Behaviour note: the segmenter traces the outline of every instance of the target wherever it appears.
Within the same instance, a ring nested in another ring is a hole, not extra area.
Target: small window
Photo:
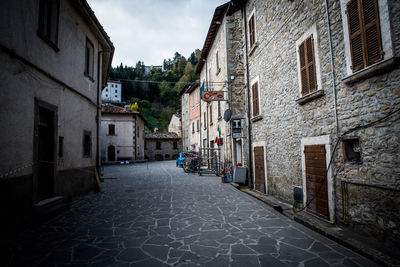
[[[160,141],[156,141],[156,149],[159,150],[161,149],[161,142]]]
[[[40,0],[39,7],[39,20],[38,35],[56,49],[58,34],[59,10],[59,0]]]
[[[168,159],[170,158],[170,155],[169,154],[165,154],[165,158]]]
[[[62,158],[63,156],[63,143],[64,137],[60,136],[59,135],[58,142],[58,157]]]
[[[194,122],[192,122],[192,135],[195,131]]]
[[[310,35],[305,41],[300,44],[299,49],[300,74],[301,80],[301,91],[302,95],[306,95],[316,90],[317,89],[316,78],[315,64],[314,53],[314,46],[313,35]]]
[[[113,124],[109,124],[108,127],[108,134],[111,135],[115,135],[115,125]]]
[[[253,117],[258,116],[259,114],[259,97],[258,82],[255,82],[252,86],[252,107]]]
[[[197,120],[197,132],[199,132],[200,128],[200,120]]]
[[[87,131],[84,131],[83,146],[83,156],[86,157],[91,157],[91,144],[92,146],[91,137],[91,132]]]
[[[176,141],[173,142],[173,147],[174,149],[178,149],[178,142]]]
[[[93,79],[94,60],[94,47],[92,43],[91,43],[89,39],[87,39],[86,42],[85,62],[85,70],[84,74],[92,79]]]
[[[114,87],[113,83],[112,85],[111,83],[111,87]]]
[[[116,96],[115,94],[115,98],[118,98],[117,94]]]
[[[221,103],[222,102],[218,101],[218,116],[219,120],[221,117]]]
[[[347,162],[357,163],[361,163],[361,150],[360,145],[359,138],[349,138],[343,140],[343,149],[344,161]]]
[[[107,97],[108,97],[108,94],[104,95]]]
[[[117,89],[116,91],[115,89],[115,93],[118,93]]]
[[[206,119],[207,121],[206,112],[203,113],[204,123],[204,130],[205,130],[207,126]]]
[[[216,53],[216,66],[217,70],[216,71],[216,75],[218,75],[221,69],[220,70],[219,63],[219,59],[218,50]]]
[[[250,49],[255,43],[255,23],[254,14],[252,14],[248,22],[249,32],[249,39]]]
[[[107,92],[108,92],[108,89],[104,90]]]

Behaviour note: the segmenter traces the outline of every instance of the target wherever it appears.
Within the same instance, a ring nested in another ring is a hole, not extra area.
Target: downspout
[[[252,166],[252,157],[251,132],[251,127],[250,106],[250,102],[251,104],[250,96],[250,92],[249,71],[249,67],[248,60],[249,62],[248,53],[248,43],[247,36],[248,34],[247,25],[246,6],[244,6],[243,9],[244,26],[245,34],[245,43],[246,65],[246,76],[247,98],[247,109],[248,131],[248,174],[249,172],[248,180],[248,184],[249,188],[252,188],[252,179],[253,175]]]
[[[328,0],[325,0],[325,8],[327,23],[327,29],[329,45],[330,53],[331,74],[332,78],[332,92],[334,100],[334,111],[336,127],[336,138],[338,138],[339,132],[339,126],[337,112],[337,99],[336,92],[335,73],[334,68],[335,70],[333,59],[332,38],[331,36],[330,21],[329,15]],[[347,210],[347,199],[342,193],[342,197],[343,213]],[[334,178],[333,180],[333,189],[334,199],[336,199],[336,182]],[[333,202],[335,215],[334,217],[334,221],[336,221],[336,206]],[[346,187],[345,193],[347,193],[347,184]],[[341,183],[343,191],[343,182],[342,185]],[[332,168],[332,166],[329,167]],[[335,177],[334,174],[333,177]]]
[[[100,164],[100,151],[99,153],[100,147],[99,149],[100,143],[100,107],[100,76],[101,78],[100,71],[100,57],[102,53],[113,53],[113,50],[100,50],[98,51],[97,62],[97,90],[96,109],[97,107],[96,116],[96,164],[96,168],[99,175],[101,175]]]
[[[337,100],[336,91],[335,74],[333,58],[332,41],[330,25],[330,21],[328,7],[328,0],[325,0],[325,7],[327,22],[327,29],[329,45],[330,53],[331,74],[332,78],[332,92],[334,100],[334,111],[336,127],[336,135],[338,135],[339,131],[339,126],[337,114]]]

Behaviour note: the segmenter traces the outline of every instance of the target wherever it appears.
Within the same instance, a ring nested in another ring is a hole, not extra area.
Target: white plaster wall
[[[102,114],[101,123],[102,157],[108,161],[108,157],[107,153],[108,149],[108,146],[112,145],[115,146],[116,152],[116,159],[119,157],[134,159],[135,153],[134,147],[135,139],[134,133],[135,131],[135,123],[133,115],[113,114]],[[115,124],[115,135],[108,135],[108,124]]]

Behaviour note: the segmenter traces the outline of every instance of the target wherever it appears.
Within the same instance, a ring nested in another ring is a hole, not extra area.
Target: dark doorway
[[[108,161],[115,161],[115,147],[111,145],[108,148]]]
[[[36,156],[37,160],[37,195],[36,200],[40,201],[54,196],[55,162],[55,147],[56,133],[55,129],[56,123],[56,109],[49,109],[39,104],[36,114],[36,134],[37,152]]]

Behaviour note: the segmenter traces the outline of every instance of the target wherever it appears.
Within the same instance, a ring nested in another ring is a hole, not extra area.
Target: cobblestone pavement
[[[34,226],[6,242],[1,242],[0,253],[0,265],[33,266],[227,266],[374,266],[374,263],[361,256],[283,216],[264,204],[235,189],[231,185],[222,183],[219,177],[184,173],[182,169],[176,168],[173,161],[105,167],[103,186],[106,192],[86,196],[72,203],[71,209],[59,216],[43,224]]]

